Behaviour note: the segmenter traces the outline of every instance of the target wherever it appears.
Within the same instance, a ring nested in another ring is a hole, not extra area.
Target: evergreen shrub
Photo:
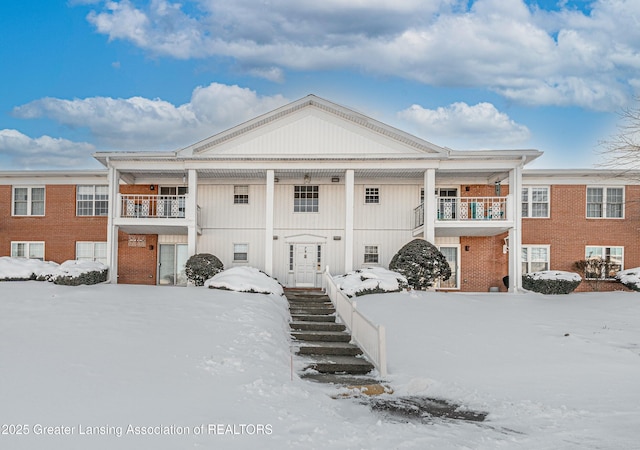
[[[399,273],[407,279],[408,285],[414,289],[420,290],[431,287],[437,279],[446,280],[450,278],[451,274],[451,269],[444,255],[431,243],[423,239],[418,238],[404,245],[394,256],[389,265],[389,269]]]
[[[222,271],[224,268],[223,263],[214,255],[207,253],[201,253],[191,256],[186,263],[186,275],[189,281],[193,282],[197,286],[203,286],[205,281]]]

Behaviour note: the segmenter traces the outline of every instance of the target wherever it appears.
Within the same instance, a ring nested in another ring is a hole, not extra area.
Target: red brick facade
[[[76,216],[76,185],[47,185],[45,189],[45,216],[12,216],[12,186],[6,185],[0,185],[0,255],[11,255],[11,241],[45,241],[45,259],[59,263],[76,258],[76,241],[83,241],[103,242],[107,240],[107,218],[94,216]]]

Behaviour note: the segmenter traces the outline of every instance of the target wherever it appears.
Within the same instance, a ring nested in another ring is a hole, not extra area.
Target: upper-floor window
[[[107,242],[85,242],[77,241],[76,244],[76,260],[95,261],[100,262],[106,265],[107,259]]]
[[[365,197],[364,199],[366,204],[379,204],[380,202],[380,195],[379,188],[377,187],[366,187],[365,190]]]
[[[45,187],[13,187],[13,215],[18,216],[45,216]]]
[[[44,260],[44,242],[34,242],[27,241],[23,242],[11,242],[11,257],[19,257],[24,258]]]
[[[592,279],[597,278],[609,279],[614,278],[618,271],[623,270],[624,266],[623,263],[624,247],[620,246],[615,247],[601,246],[587,246],[585,252],[585,259],[588,261],[594,261],[594,263],[587,266],[585,276]]]
[[[539,187],[531,186],[529,187],[523,187],[522,192],[522,217],[527,218],[549,218],[549,187]]]
[[[249,204],[249,185],[235,185],[234,188],[234,204]]]
[[[294,212],[318,212],[319,186],[303,185],[298,186],[294,186]]]
[[[587,218],[624,218],[624,188],[620,187],[587,187],[587,201],[586,214]]]
[[[77,216],[106,216],[108,213],[108,186],[104,185],[78,185],[76,195],[76,212]]]
[[[549,270],[549,245],[526,245],[522,247],[521,255],[522,257],[522,274]]]

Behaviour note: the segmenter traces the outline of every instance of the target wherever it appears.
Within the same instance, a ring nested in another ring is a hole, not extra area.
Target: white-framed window
[[[14,216],[45,216],[45,187],[37,186],[22,186],[13,188],[13,205],[12,212]]]
[[[587,187],[586,214],[586,218],[624,218],[624,187]]]
[[[460,253],[460,245],[442,245],[437,247],[445,257],[451,269],[451,277],[447,280],[437,280],[436,285],[437,289],[459,289],[459,266],[458,262],[460,258],[459,251]]]
[[[550,212],[549,187],[543,186],[526,186],[522,188],[522,218],[550,218]]]
[[[365,195],[364,200],[365,204],[379,204],[380,202],[380,191],[379,187],[365,187]]]
[[[11,244],[11,257],[15,257],[44,260],[44,249],[45,243],[38,241],[26,241],[22,242],[12,241]]]
[[[614,278],[617,272],[624,269],[624,247],[620,246],[586,246],[585,251],[585,258],[587,261],[592,260],[599,260],[604,262],[607,264],[597,264],[590,268],[588,267],[584,278],[597,279],[610,279]]]
[[[234,185],[234,204],[249,204],[249,185]]]
[[[549,270],[550,266],[550,245],[523,245],[521,253],[522,265],[522,272],[523,274],[542,271]]]
[[[364,264],[379,264],[379,247],[376,245],[365,245],[364,252]]]
[[[298,185],[294,187],[294,212],[319,212],[319,186],[315,185]]]
[[[105,264],[107,263],[107,242],[98,242],[80,241],[76,241],[76,260],[96,261]]]
[[[238,244],[234,244],[233,247],[234,255],[233,253],[233,258],[234,262],[247,262],[248,260],[248,244],[244,243],[240,243]]]
[[[76,216],[106,216],[108,213],[108,186],[104,185],[78,185],[76,188]]]

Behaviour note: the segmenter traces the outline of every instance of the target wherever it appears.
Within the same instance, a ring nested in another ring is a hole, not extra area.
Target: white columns
[[[354,185],[354,169],[345,170],[345,232],[344,249],[345,263],[344,272],[346,273],[353,270],[354,248],[354,194],[355,190]]]
[[[436,208],[437,208],[435,190],[435,169],[431,168],[424,171],[424,205],[423,210],[424,218],[423,235],[425,240],[433,244],[435,240],[435,230]]]
[[[107,264],[109,268],[109,279],[110,283],[117,284],[118,272],[118,226],[114,225],[114,218],[116,218],[121,208],[119,192],[119,172],[114,168],[109,166],[108,173],[108,193],[109,199],[107,225]]]
[[[513,210],[513,219],[514,225],[509,231],[508,261],[509,269],[509,291],[515,293],[521,288],[522,270],[521,254],[522,244],[521,224],[522,222],[522,205],[521,201],[522,183],[522,167],[518,166],[509,172],[509,196],[511,201],[508,207]]]
[[[275,181],[274,170],[270,169],[266,171],[266,200],[265,223],[265,252],[264,271],[269,275],[273,275],[273,246],[274,224],[274,197]]]
[[[197,209],[198,201],[198,175],[196,169],[188,169],[188,194],[187,198],[186,211],[188,222],[188,237],[187,241],[188,245],[188,254],[191,256],[197,253],[197,242],[198,226],[197,219],[198,213]]]

